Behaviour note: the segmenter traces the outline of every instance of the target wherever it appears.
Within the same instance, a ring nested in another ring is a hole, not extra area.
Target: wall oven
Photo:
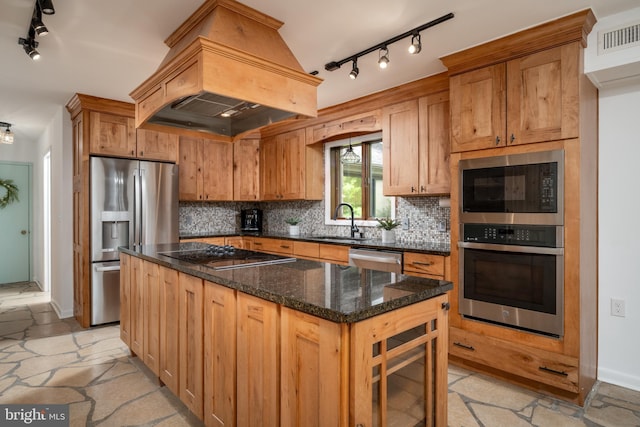
[[[462,315],[467,318],[486,321],[558,337],[563,335],[564,269],[563,226],[529,225],[463,224],[460,231],[464,241],[459,242],[460,274],[459,310]]]
[[[563,149],[554,151],[538,152],[462,160],[459,162],[460,178],[460,223],[532,224],[563,225],[564,153]]]

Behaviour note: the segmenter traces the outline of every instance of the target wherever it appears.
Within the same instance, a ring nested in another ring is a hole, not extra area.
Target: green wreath
[[[0,197],[0,209],[5,208],[10,203],[19,201],[18,194],[19,191],[17,186],[13,182],[12,180],[8,180],[0,179],[0,187],[5,188],[7,193],[2,197]]]

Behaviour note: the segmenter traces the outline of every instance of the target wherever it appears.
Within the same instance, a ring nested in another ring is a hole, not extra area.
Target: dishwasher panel
[[[355,266],[366,269],[395,273],[399,274],[402,273],[402,252],[367,249],[355,249],[351,248],[349,252],[349,265]]]

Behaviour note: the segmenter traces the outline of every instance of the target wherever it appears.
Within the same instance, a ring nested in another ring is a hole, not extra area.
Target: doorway
[[[32,165],[28,163],[10,162],[0,162],[0,230],[2,230],[2,237],[0,241],[0,284],[31,281],[31,188]]]

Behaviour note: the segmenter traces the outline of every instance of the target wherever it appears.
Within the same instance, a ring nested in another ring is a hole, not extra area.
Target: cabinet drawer
[[[319,258],[319,243],[307,242],[303,242],[293,241],[293,254],[297,257],[308,258],[316,260]]]
[[[347,246],[324,244],[320,244],[319,251],[319,256],[322,261],[333,261],[344,264],[347,264],[349,260],[349,247]]]
[[[201,238],[185,239],[181,239],[180,242],[183,243],[188,243],[195,242],[204,243],[212,245],[224,245],[225,243],[225,238],[223,237],[214,237],[210,238]]]
[[[494,338],[475,334],[450,326],[449,354],[464,359],[506,372],[506,373],[522,377],[575,393],[579,392],[578,381],[578,358],[525,346],[521,344],[509,342]]]
[[[288,240],[273,239],[265,238],[254,238],[252,249],[258,251],[269,252],[281,254],[293,254],[293,242]]]
[[[437,278],[442,278],[445,274],[445,265],[444,256],[440,255],[425,254],[419,253],[405,252],[403,257],[404,269],[405,274],[418,273],[434,276],[440,276]]]

